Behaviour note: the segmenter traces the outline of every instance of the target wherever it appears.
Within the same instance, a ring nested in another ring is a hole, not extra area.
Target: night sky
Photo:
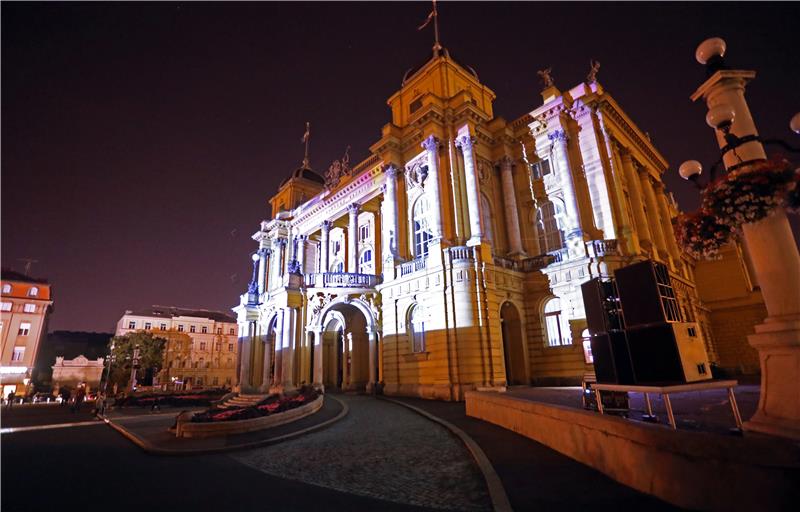
[[[56,4],[2,3],[2,265],[23,271],[22,258],[36,258],[31,274],[51,279],[56,305],[50,329],[111,330],[125,310],[155,304],[230,310],[246,287],[250,271],[251,235],[269,214],[267,201],[279,184],[302,160],[304,122],[312,122],[311,166],[321,172],[351,144],[354,164],[364,158],[391,116],[385,100],[398,89],[405,71],[426,61],[431,55],[432,30],[415,31],[430,10],[430,3]],[[800,109],[800,63],[796,27],[800,14],[798,3],[751,4],[475,3],[439,2],[442,43],[459,62],[472,66],[496,95],[495,114],[513,120],[541,104],[538,70],[552,65],[555,82],[565,91],[585,78],[591,57],[603,63],[598,78],[673,166],[664,179],[685,210],[697,206],[695,190],[677,177],[677,165],[691,157],[709,165],[719,156],[712,131],[704,124],[705,107],[688,99],[704,79],[704,69],[694,61],[695,46],[706,37],[721,36],[728,42],[728,63],[759,72],[747,95],[760,133],[800,144],[800,138],[788,131],[789,118]]]

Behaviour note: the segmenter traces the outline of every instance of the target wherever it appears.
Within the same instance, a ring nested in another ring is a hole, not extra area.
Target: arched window
[[[7,294],[7,293],[11,293],[12,288],[10,284],[3,284],[2,289],[2,293]]]
[[[430,205],[427,197],[424,195],[418,199],[414,205],[412,213],[413,227],[413,234],[414,256],[420,258],[428,255],[428,244],[432,237],[429,224],[429,217]]]
[[[544,203],[538,209],[536,215],[536,223],[538,235],[539,247],[542,254],[560,249],[564,246],[561,232],[556,221],[556,209],[553,203],[549,201]]]
[[[481,194],[481,215],[484,233],[484,239],[490,243],[493,242],[493,226],[492,211],[488,200],[484,194]]]
[[[331,264],[330,272],[335,273],[343,273],[344,271],[344,262],[340,260],[334,262],[332,266]]]
[[[545,303],[544,312],[544,316],[547,338],[547,342],[548,346],[554,346],[567,345],[571,344],[571,335],[569,329],[569,325],[565,317],[562,312],[561,305],[561,299],[557,298],[552,298]]]
[[[409,312],[408,323],[412,344],[412,348],[413,352],[418,353],[425,352],[425,326],[424,313],[419,305],[414,305]]]
[[[31,287],[29,290],[28,295],[32,297],[34,297],[38,296],[38,291],[39,291],[37,287]]]
[[[369,274],[374,273],[374,266],[372,248],[363,249],[359,258],[359,272],[365,274]]]

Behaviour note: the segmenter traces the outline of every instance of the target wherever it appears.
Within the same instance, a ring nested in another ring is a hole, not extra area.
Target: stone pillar
[[[660,258],[671,265],[671,258],[667,249],[666,243],[662,227],[658,220],[659,212],[654,192],[650,175],[646,168],[639,168],[639,177],[648,211],[648,216],[650,221],[649,225],[651,232],[654,236],[655,244]]]
[[[358,216],[360,209],[360,205],[357,203],[352,203],[348,208],[349,220],[347,250],[348,257],[346,271],[350,273],[358,273]]]
[[[639,240],[636,231],[631,224],[631,217],[634,212],[628,212],[629,207],[625,197],[622,183],[623,177],[623,172],[618,160],[618,143],[611,138],[604,128],[602,134],[605,141],[605,149],[607,153],[613,181],[612,190],[615,195],[614,199],[617,203],[618,207],[620,224],[619,231],[622,236],[618,236],[622,245],[626,247],[626,254],[637,254],[639,251]]]
[[[321,236],[320,259],[320,272],[325,273],[329,271],[329,235],[332,222],[327,220],[322,222],[321,227]]]
[[[275,358],[273,378],[272,382],[273,386],[278,386],[282,382],[283,366],[283,350],[284,328],[285,321],[284,320],[284,310],[278,310],[275,332]]]
[[[458,138],[456,145],[462,149],[464,161],[465,179],[471,236],[466,245],[480,245],[483,235],[480,198],[479,183],[476,174],[473,150],[474,141],[471,136],[466,135]]]
[[[277,238],[273,238],[272,243],[271,266],[269,279],[270,289],[279,286],[282,282],[285,239]]]
[[[441,214],[442,208],[442,198],[440,190],[439,165],[439,142],[432,134],[422,142],[421,146],[426,150],[428,159],[428,175],[425,182],[431,205],[431,213],[432,217],[431,228],[432,235],[434,239],[441,238],[443,234]]]
[[[259,391],[263,393],[268,393],[272,382],[271,368],[272,360],[272,344],[270,340],[270,332],[261,335],[261,341],[263,345],[264,354],[263,359],[262,384]]]
[[[630,198],[638,237],[644,246],[649,249],[652,247],[652,240],[650,231],[644,211],[643,202],[643,194],[638,176],[633,164],[633,160],[629,151],[625,151],[621,154],[622,164],[628,186],[629,198]]]
[[[375,389],[377,382],[377,333],[367,329],[368,345],[369,374],[368,372],[369,377],[366,389],[367,393],[373,393]]]
[[[319,388],[323,388],[324,377],[323,372],[323,360],[324,362],[323,354],[324,350],[323,337],[323,332],[321,328],[314,331],[314,348],[313,375],[313,385]]]
[[[509,247],[511,255],[515,256],[524,254],[522,244],[517,204],[513,176],[513,161],[510,157],[506,156],[501,159],[500,164],[503,195],[504,196],[506,221],[509,241]]]
[[[662,229],[666,240],[667,249],[672,258],[675,265],[681,265],[681,253],[678,247],[674,231],[666,194],[663,183],[656,182],[655,187],[655,195],[662,221]]]
[[[296,238],[296,256],[299,266],[300,272],[305,274],[305,243],[308,238],[304,235],[298,235]]]
[[[294,238],[291,226],[287,226],[287,236],[285,245],[284,250],[284,263],[282,269],[285,274],[289,274],[291,262],[295,259],[294,248]]]
[[[397,257],[398,218],[397,211],[397,175],[399,171],[393,164],[389,164],[384,168],[385,176],[385,188],[383,209],[384,213],[384,219],[383,223],[385,231],[384,240],[384,262],[387,256]]]
[[[248,391],[251,386],[252,376],[251,374],[252,370],[253,336],[255,329],[254,321],[247,322],[246,336],[240,338],[241,342],[240,353],[240,358],[241,362],[240,366],[239,385],[241,391]]]
[[[748,336],[749,343],[758,350],[761,369],[761,391],[758,409],[753,417],[743,425],[747,429],[800,440],[800,393],[797,388],[800,377],[800,276],[800,254],[784,209],[779,208],[771,215],[757,222],[746,224],[742,227],[747,248],[768,313],[764,323],[755,326],[755,334]],[[723,69],[715,73],[693,94],[692,101],[703,97],[709,109],[722,105],[730,105],[735,113],[730,132],[738,137],[758,134],[744,95],[746,82],[756,76],[753,71]],[[760,142],[750,141],[725,154],[723,159],[726,169],[748,162],[763,160],[767,157]],[[720,149],[728,144],[718,129],[716,135]]]
[[[267,271],[269,263],[270,250],[266,248],[260,248],[258,252],[259,259],[258,272],[258,292],[260,297],[266,290],[267,282]]]
[[[293,308],[284,308],[282,350],[282,378],[281,383],[284,391],[293,389],[295,388],[294,375],[294,355],[297,344],[295,339],[296,327],[296,310]]]
[[[559,181],[562,186],[567,219],[565,233],[567,239],[582,236],[586,226],[583,226],[579,208],[577,192],[575,186],[574,172],[569,160],[568,143],[568,136],[564,130],[557,130],[547,135],[553,144],[555,156],[559,166]]]

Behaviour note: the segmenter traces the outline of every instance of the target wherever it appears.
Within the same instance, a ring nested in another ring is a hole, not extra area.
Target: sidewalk
[[[190,408],[182,409],[176,408],[169,412],[150,414],[148,409],[144,412],[133,410],[129,411],[125,409],[114,411],[105,418],[111,426],[148,453],[163,455],[192,455],[228,451],[265,445],[302,435],[307,432],[324,428],[347,414],[347,408],[339,401],[326,395],[322,408],[314,414],[290,423],[254,432],[207,438],[178,438],[169,430],[175,423],[176,415],[185,410],[200,411],[206,408]]]
[[[421,409],[460,428],[476,442],[486,455],[502,482],[513,510],[554,510],[565,511],[634,510],[645,509],[652,511],[679,510],[671,505],[618,483],[610,478],[543,445],[513,432],[486,422],[466,416],[464,403],[445,402],[403,397],[386,397]]]

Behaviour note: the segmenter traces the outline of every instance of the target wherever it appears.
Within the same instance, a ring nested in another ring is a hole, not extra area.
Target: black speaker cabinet
[[[591,336],[590,340],[594,362],[595,375],[598,383],[611,384],[634,384],[636,381],[627,342],[625,331],[612,331]]]
[[[711,379],[711,372],[704,344],[696,323],[684,322],[665,323],[626,329],[628,346],[637,384],[685,383]]]
[[[660,263],[649,260],[641,262],[615,270],[615,278],[625,316],[626,328],[632,328],[667,322],[680,322],[682,318],[667,267]]]
[[[593,335],[611,331],[624,329],[625,325],[615,282],[610,279],[603,280],[599,278],[594,278],[581,285],[584,306],[589,332]]]

